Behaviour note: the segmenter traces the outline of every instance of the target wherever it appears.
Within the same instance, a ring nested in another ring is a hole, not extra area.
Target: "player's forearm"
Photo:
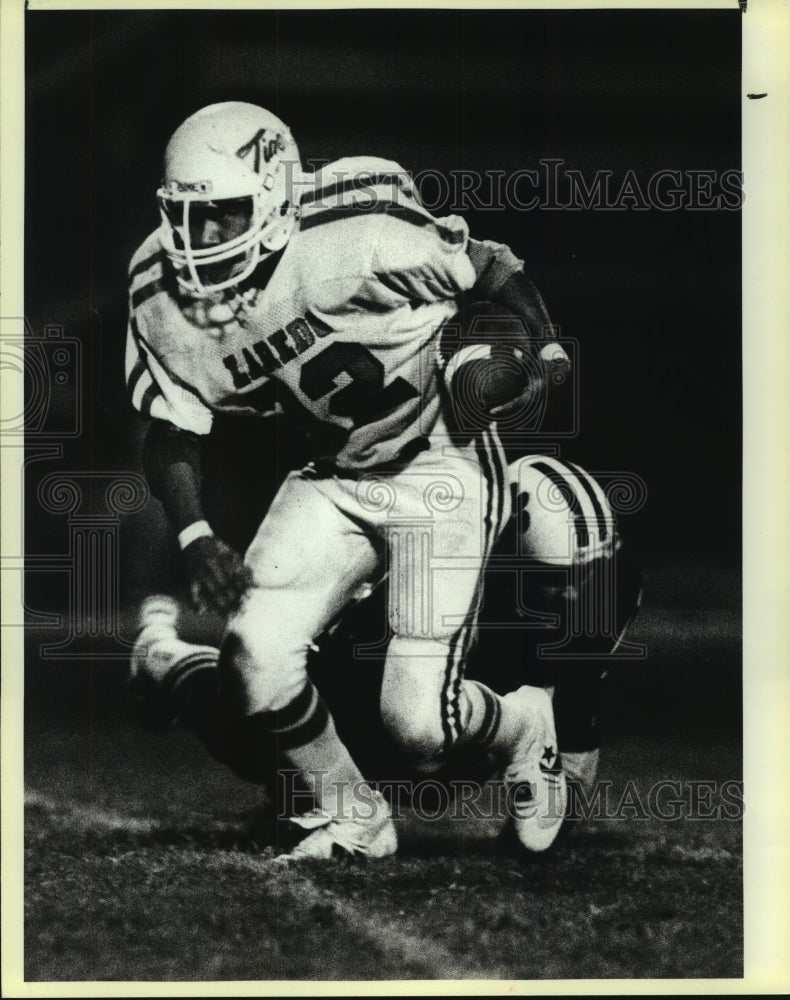
[[[202,529],[191,527],[205,521],[201,498],[201,482],[200,445],[197,436],[178,429],[164,422],[155,420],[150,424],[143,449],[143,465],[152,492],[162,503],[170,523],[182,542],[192,540],[183,538],[184,531],[194,534]]]
[[[190,466],[178,463],[166,469],[160,481],[161,489],[159,497],[165,509],[169,522],[178,536],[179,544],[182,549],[195,539],[212,532],[205,517],[200,500],[200,484]]]

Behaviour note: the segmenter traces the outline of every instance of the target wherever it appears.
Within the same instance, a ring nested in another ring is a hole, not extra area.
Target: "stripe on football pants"
[[[495,534],[492,540],[492,547],[503,531],[506,523],[510,517],[510,498],[508,468],[507,458],[495,425],[491,425],[486,432],[490,439],[497,478],[499,495],[497,509],[497,520]]]
[[[445,674],[442,686],[440,700],[440,710],[442,730],[444,735],[444,748],[450,747],[457,738],[455,734],[458,723],[455,717],[456,711],[456,706],[450,703],[448,698],[451,687],[453,675],[459,655],[464,645],[463,641],[464,631],[468,627],[464,625],[454,633],[451,639],[445,667]]]
[[[459,700],[464,668],[472,645],[475,639],[487,563],[493,548],[504,527],[504,521],[506,508],[505,504],[508,497],[507,484],[507,464],[504,452],[494,425],[490,425],[482,434],[478,446],[478,453],[481,458],[481,467],[488,470],[490,526],[485,538],[483,559],[478,577],[472,604],[472,622],[465,634],[463,648],[457,664],[453,682],[453,693],[457,704]]]
[[[476,449],[486,488],[486,506],[483,522],[485,533],[481,566],[466,621],[456,633],[451,644],[446,664],[444,681],[440,698],[440,708],[445,739],[445,750],[459,739],[461,732],[461,722],[458,711],[463,668],[476,622],[481,579],[484,571],[492,533],[492,518],[496,486],[493,470],[482,436],[476,441]]]
[[[504,521],[509,513],[505,454],[493,425],[482,432],[476,442],[476,448],[486,488],[486,509],[483,521],[485,532],[482,561],[467,620],[452,638],[446,663],[444,680],[441,691],[440,706],[446,750],[462,735],[462,721],[459,715],[459,706],[464,667],[475,636],[486,567],[492,549],[504,526]]]

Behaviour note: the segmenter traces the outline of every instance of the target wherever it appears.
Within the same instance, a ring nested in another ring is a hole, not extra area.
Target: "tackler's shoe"
[[[286,863],[295,861],[326,860],[339,857],[380,858],[394,854],[397,849],[397,837],[389,805],[380,793],[375,792],[371,801],[366,801],[354,809],[360,814],[349,818],[335,819],[317,809],[303,816],[292,819],[292,823],[308,831],[307,835],[289,853],[278,856],[277,860]]]
[[[558,751],[551,698],[548,692],[538,687],[524,686],[507,695],[507,699],[520,704],[524,720],[524,729],[504,773],[508,822],[523,847],[532,852],[542,852],[549,848],[559,833],[567,808],[567,787]]]
[[[597,747],[586,751],[562,751],[562,767],[567,782],[583,792],[587,799],[592,798],[594,792],[598,772],[600,751]]]
[[[179,639],[177,629],[179,611],[177,601],[166,595],[156,595],[145,600],[142,604],[138,620],[139,632],[131,655],[128,690],[131,697],[137,702],[143,720],[150,728],[161,729],[173,724],[177,719],[175,690],[194,670],[216,665],[217,651],[214,647],[192,645]]]

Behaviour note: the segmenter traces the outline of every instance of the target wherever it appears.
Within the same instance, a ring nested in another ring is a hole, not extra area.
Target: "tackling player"
[[[564,813],[566,788],[557,760],[551,701],[541,686],[527,685],[503,696],[462,676],[476,625],[484,567],[511,511],[505,461],[494,421],[470,435],[454,435],[442,394],[440,332],[468,292],[522,318],[529,333],[521,353],[536,356],[536,341],[550,324],[541,298],[508,247],[473,240],[459,217],[433,218],[421,205],[399,165],[370,157],[343,160],[305,176],[295,144],[285,124],[261,107],[232,102],[206,107],[181,124],[167,146],[160,197],[161,223],[131,260],[127,380],[132,403],[151,421],[142,456],[152,490],[161,500],[182,546],[194,601],[229,615],[218,663],[222,717],[250,753],[274,740],[282,757],[313,790],[319,815],[293,856],[329,858],[337,847],[375,857],[395,852],[396,838],[387,803],[367,786],[307,673],[308,649],[364,585],[390,571],[390,638],[382,681],[381,712],[388,731],[425,771],[437,768],[454,746],[497,757],[518,802],[515,830],[525,847],[539,852],[553,843]],[[287,476],[243,559],[212,533],[201,506],[198,438],[210,431],[214,412],[267,412],[275,406],[307,423],[316,461]],[[488,413],[493,421],[518,411],[537,390],[531,383]]]

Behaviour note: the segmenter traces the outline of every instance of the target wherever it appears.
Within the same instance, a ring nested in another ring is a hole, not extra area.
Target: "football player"
[[[509,486],[514,499],[512,516],[495,545],[486,570],[478,640],[468,656],[467,672],[502,695],[525,684],[545,687],[552,693],[561,766],[573,793],[591,797],[597,775],[600,741],[597,717],[606,662],[620,641],[640,599],[640,576],[632,556],[624,544],[608,499],[599,481],[577,465],[547,456],[529,455],[509,465]],[[244,735],[218,712],[217,648],[186,643],[177,634],[179,607],[171,597],[160,595],[145,600],[140,614],[141,629],[132,658],[133,687],[148,723],[158,728],[179,720],[199,737],[212,754],[246,779],[266,784],[282,810],[294,812],[293,788],[277,781],[277,746],[271,742],[265,757],[258,746],[244,746]],[[403,765],[386,745],[378,711],[382,674],[380,649],[386,610],[383,586],[367,591],[319,641],[310,659],[310,676],[322,683],[322,692],[335,715],[339,732],[363,765],[367,776],[378,782],[404,778]],[[445,772],[444,778],[467,777],[463,753]],[[566,818],[578,818],[572,794]],[[474,777],[486,773],[473,763]]]
[[[496,757],[521,808],[514,822],[519,840],[531,851],[545,850],[557,834],[565,808],[566,784],[557,763],[552,702],[541,685],[525,685],[503,696],[462,674],[476,624],[484,566],[511,512],[506,466],[495,422],[519,411],[537,388],[530,380],[488,412],[491,421],[472,434],[454,436],[442,392],[440,332],[467,293],[521,318],[527,332],[520,353],[534,357],[550,317],[521,263],[506,246],[472,240],[461,217],[434,218],[422,207],[403,169],[389,161],[362,157],[337,161],[313,175],[304,175],[294,140],[283,122],[261,107],[232,101],[203,108],[178,127],[167,146],[159,200],[161,223],[131,260],[127,380],[132,403],[151,421],[142,456],[152,490],[161,500],[180,541],[194,602],[229,615],[217,666],[223,717],[250,753],[274,739],[287,766],[299,773],[316,798],[316,816],[293,857],[330,858],[337,848],[374,857],[394,853],[397,841],[387,802],[367,786],[306,670],[309,647],[366,584],[390,572],[389,638],[381,690],[381,714],[389,733],[427,772],[437,768],[454,747]],[[274,406],[308,423],[315,461],[287,476],[243,558],[214,534],[201,507],[198,438],[210,432],[214,412],[269,412]]]

